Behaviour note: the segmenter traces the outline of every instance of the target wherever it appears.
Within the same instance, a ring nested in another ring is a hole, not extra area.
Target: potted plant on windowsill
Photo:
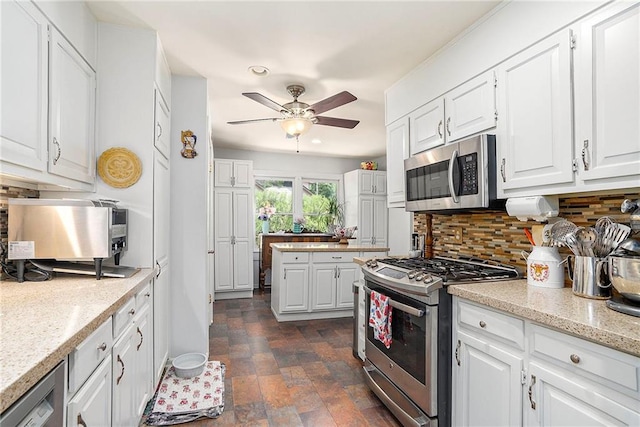
[[[271,216],[275,213],[275,208],[270,206],[268,203],[265,206],[260,208],[259,211],[258,219],[262,221],[262,234],[269,234],[269,220]]]
[[[327,233],[334,234],[336,227],[344,225],[344,204],[339,203],[336,197],[329,199],[328,203],[327,212],[328,223],[327,226]]]
[[[293,233],[297,234],[301,233],[304,227],[305,222],[305,218],[302,216],[296,216],[294,219],[293,229]]]

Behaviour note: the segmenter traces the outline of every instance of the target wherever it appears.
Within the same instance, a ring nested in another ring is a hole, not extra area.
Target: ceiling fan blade
[[[316,113],[314,114],[319,114],[330,110],[351,102],[357,100],[355,96],[345,90],[335,95],[320,101],[310,106],[310,108]]]
[[[265,118],[261,119],[252,119],[248,120],[232,121],[226,123],[234,125],[239,124],[245,124],[249,123],[262,122],[269,121],[274,122],[280,120],[280,118]]]
[[[321,125],[331,126],[338,127],[353,129],[360,121],[354,120],[337,118],[322,116],[316,116],[315,119],[317,119],[316,124]]]
[[[259,93],[253,92],[248,93],[241,93],[245,96],[274,110],[278,112],[289,111],[279,104],[272,100]]]

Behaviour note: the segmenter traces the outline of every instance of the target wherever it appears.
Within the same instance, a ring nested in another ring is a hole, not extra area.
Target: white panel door
[[[153,352],[152,341],[153,331],[151,323],[151,311],[150,307],[147,303],[136,315],[134,322],[136,345],[136,379],[135,381],[137,402],[136,411],[136,415],[139,419],[142,415],[153,389]]]
[[[380,197],[378,196],[373,198],[373,233],[374,239],[373,243],[379,246],[384,246],[387,244],[388,222],[388,210],[386,201],[386,197]]]
[[[458,340],[453,363],[454,389],[454,421],[456,425],[465,426],[515,426],[522,425],[522,386],[520,378],[523,367],[523,359],[478,337],[473,336],[462,331],[457,331]]]
[[[313,310],[332,309],[336,307],[336,280],[337,272],[336,265],[332,264],[318,264],[312,266],[312,288],[311,309]]]
[[[214,198],[215,214],[214,220],[215,246],[215,251],[214,284],[215,290],[233,290],[233,250],[232,246],[233,228],[233,190],[216,189]]]
[[[170,318],[169,303],[170,269],[169,264],[161,270],[154,280],[153,297],[153,353],[154,381],[157,383],[161,378],[166,363],[168,359],[169,338],[168,334]]]
[[[554,184],[569,183],[573,181],[572,156],[571,62],[570,31],[564,31],[546,39],[503,63],[497,68],[498,82],[498,109],[497,140],[498,162],[501,174],[498,178],[498,191]]]
[[[373,244],[375,230],[374,221],[374,212],[375,208],[374,204],[375,196],[361,196],[358,201],[359,205],[359,212],[357,236],[358,236],[358,243],[363,244]]]
[[[232,243],[233,249],[233,275],[234,289],[252,289],[253,285],[253,232],[253,224],[251,221],[253,209],[253,203],[251,191],[247,190],[234,190],[233,195],[233,239]]]
[[[600,386],[579,380],[575,376],[571,376],[564,372],[555,370],[542,363],[534,361],[529,363],[529,381],[528,386],[531,391],[530,397],[525,404],[526,425],[549,426],[640,426],[640,407],[635,400],[630,400]]]
[[[112,351],[112,388],[113,392],[112,401],[112,421],[114,426],[133,426],[138,424],[139,420],[136,415],[136,408],[137,400],[135,395],[136,387],[136,352],[135,348],[138,341],[132,322],[115,344]]]
[[[252,183],[253,174],[252,161],[239,161],[235,160],[233,164],[233,172],[234,180],[233,185],[237,188],[250,188]]]
[[[387,127],[387,147],[386,151],[387,155],[387,202],[389,207],[405,207],[405,182],[404,161],[409,155],[409,119],[406,117],[398,120]]]
[[[445,106],[444,98],[438,98],[410,113],[410,122],[409,126],[410,134],[410,140],[409,144],[410,150],[410,155],[414,155],[418,153],[445,144],[444,128]]]
[[[614,5],[581,24],[576,50],[577,58],[575,70],[576,82],[576,146],[581,157],[579,161],[580,177],[585,181],[635,175],[640,186],[640,4],[623,2]]]
[[[48,44],[47,21],[43,14],[30,2],[5,1],[0,4],[0,60],[2,64],[2,72],[0,78],[0,153],[1,160],[39,171],[47,171],[47,112],[48,90]]]
[[[336,308],[351,308],[354,306],[353,289],[353,284],[359,277],[359,268],[354,264],[348,263],[350,264],[338,264],[336,287]]]
[[[96,73],[59,32],[51,26],[50,59],[49,136],[49,172],[75,180],[90,183],[95,182],[95,131]]]
[[[233,187],[232,180],[234,174],[234,162],[231,160],[214,160],[214,183],[215,187]]]
[[[359,194],[375,194],[375,180],[374,175],[372,171],[361,170],[358,172],[359,176]]]
[[[381,171],[374,171],[373,173],[374,193],[377,195],[387,195],[387,177],[385,172]]]
[[[445,122],[446,138],[448,143],[459,139],[494,127],[496,123],[494,71],[488,71],[481,75],[447,93],[445,97],[445,110],[447,118]]]
[[[283,265],[282,274],[282,288],[280,296],[281,300],[281,312],[308,311],[309,305],[309,269],[308,265],[294,265],[289,264]]]
[[[112,380],[112,360],[109,354],[102,362],[76,394],[72,398],[67,405],[67,426],[111,426]]]
[[[170,127],[171,121],[169,108],[160,91],[156,88],[155,93],[155,106],[154,110],[155,126],[154,144],[157,150],[160,151],[168,160],[170,157]]]

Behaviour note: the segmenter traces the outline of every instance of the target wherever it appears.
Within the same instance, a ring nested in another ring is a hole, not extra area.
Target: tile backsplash
[[[465,255],[518,266],[522,271],[526,271],[526,262],[522,256],[521,251],[531,252],[531,246],[526,237],[523,230],[539,223],[533,221],[523,222],[514,217],[508,216],[505,211],[474,211],[456,214],[431,214],[433,245],[433,255],[452,256]],[[640,198],[640,194],[629,194],[563,197],[559,201],[559,216],[573,222],[579,226],[593,226],[599,217],[608,216],[618,222],[629,224],[629,214],[620,213],[620,205],[625,198],[636,200]],[[414,218],[414,232],[428,234],[426,213],[415,213]],[[462,230],[462,243],[455,240],[456,230]],[[570,254],[565,247],[560,251]]]

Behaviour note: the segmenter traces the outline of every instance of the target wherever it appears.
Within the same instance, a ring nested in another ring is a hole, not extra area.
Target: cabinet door
[[[445,126],[447,143],[452,142],[470,135],[495,127],[496,121],[494,71],[489,71],[454,89],[445,95],[445,109],[446,115]]]
[[[352,263],[347,263],[343,264],[338,264],[337,269],[336,294],[336,308],[352,308],[354,305],[353,290],[353,283],[359,278],[359,270],[358,266]]]
[[[170,239],[170,162],[158,151],[153,149],[154,163],[153,175],[154,173],[153,192],[154,196],[153,200],[154,258],[157,266],[163,266],[169,263]]]
[[[31,2],[23,2],[5,1],[0,4],[0,58],[2,65],[0,80],[0,154],[0,160],[43,172],[46,171],[47,159],[48,40],[47,20]]]
[[[214,183],[215,187],[233,187],[232,180],[234,174],[234,164],[232,160],[214,160]]]
[[[410,120],[409,128],[410,132],[410,140],[409,144],[410,150],[410,155],[414,155],[418,153],[445,144],[444,125],[445,107],[444,98],[439,98],[413,111],[409,116]]]
[[[308,265],[301,265],[283,264],[282,273],[282,288],[280,296],[281,302],[282,312],[303,311],[308,311],[309,305],[309,269]]]
[[[250,188],[252,184],[253,174],[252,162],[250,161],[221,159],[217,160],[214,160],[214,185],[217,187],[227,187]]]
[[[500,347],[487,341],[483,338],[461,331],[457,331],[457,345],[454,353],[453,370],[454,383],[453,387],[454,403],[453,412],[455,425],[466,426],[515,426],[522,425],[522,392],[521,373],[523,369],[523,359]]]
[[[375,197],[373,200],[373,238],[374,236],[373,243],[380,246],[383,246],[387,244],[388,220],[388,209],[385,197]]]
[[[138,340],[132,322],[114,345],[112,355],[112,388],[113,392],[112,401],[112,420],[114,426],[130,426],[137,425],[139,420],[136,416],[136,407],[137,403],[136,394],[136,347]]]
[[[311,309],[313,310],[332,309],[336,307],[336,288],[337,268],[335,264],[318,264],[312,266],[312,288]]]
[[[374,175],[372,171],[362,170],[358,170],[359,178],[359,194],[375,194],[375,179]]]
[[[374,215],[375,207],[374,200],[376,199],[372,196],[361,196],[358,201],[359,207],[358,229],[357,232],[358,243],[363,244],[373,244],[375,235]]]
[[[168,334],[170,318],[169,303],[170,270],[168,264],[154,280],[153,299],[153,352],[154,382],[156,383],[161,380],[162,373],[168,358],[169,339]]]
[[[377,195],[387,195],[387,181],[386,172],[380,171],[373,171],[374,187],[374,193]]]
[[[579,380],[565,372],[551,368],[545,364],[532,361],[529,365],[529,384],[530,396],[525,405],[525,414],[527,425],[550,426],[605,426],[622,425],[635,426],[640,425],[640,409],[636,400],[627,399],[602,386]]]
[[[398,120],[387,127],[387,147],[386,151],[387,155],[387,202],[389,207],[405,207],[405,181],[404,160],[409,156],[409,119],[406,117]]]
[[[581,179],[588,181],[626,176],[633,180],[635,175],[635,186],[640,185],[640,84],[640,5],[623,2],[612,6],[584,22],[580,28],[576,51],[577,57],[575,69],[576,85],[576,145]]]
[[[111,426],[112,388],[112,360],[109,354],[97,368],[85,383],[67,404],[67,424],[69,427],[76,426]]]
[[[155,91],[155,106],[154,110],[155,124],[154,147],[168,159],[170,158],[170,110],[161,93],[157,88]]]
[[[50,59],[49,138],[49,172],[82,182],[91,183],[95,182],[95,123],[96,77],[95,72],[59,32],[51,26]]]
[[[568,183],[573,182],[572,153],[571,67],[570,32],[564,31],[535,45],[501,64],[497,71],[498,76],[497,85],[498,100],[497,147],[500,172],[498,179],[499,196],[505,196],[504,190]]]
[[[253,205],[252,194],[250,191],[238,190],[234,190],[233,197],[233,238],[232,242],[233,250],[233,277],[234,289],[252,289],[253,285],[253,225],[252,221]]]
[[[136,417],[140,419],[153,390],[153,356],[151,314],[150,306],[145,304],[141,311],[138,312],[134,321],[136,344],[136,378],[135,382],[137,402],[136,408]]]
[[[214,199],[215,208],[214,223],[215,246],[214,287],[217,291],[233,289],[233,256],[232,239],[234,230],[233,227],[233,191],[224,189],[216,189]]]
[[[253,174],[252,161],[233,161],[233,167],[234,187],[241,188],[250,188],[252,182]]]

